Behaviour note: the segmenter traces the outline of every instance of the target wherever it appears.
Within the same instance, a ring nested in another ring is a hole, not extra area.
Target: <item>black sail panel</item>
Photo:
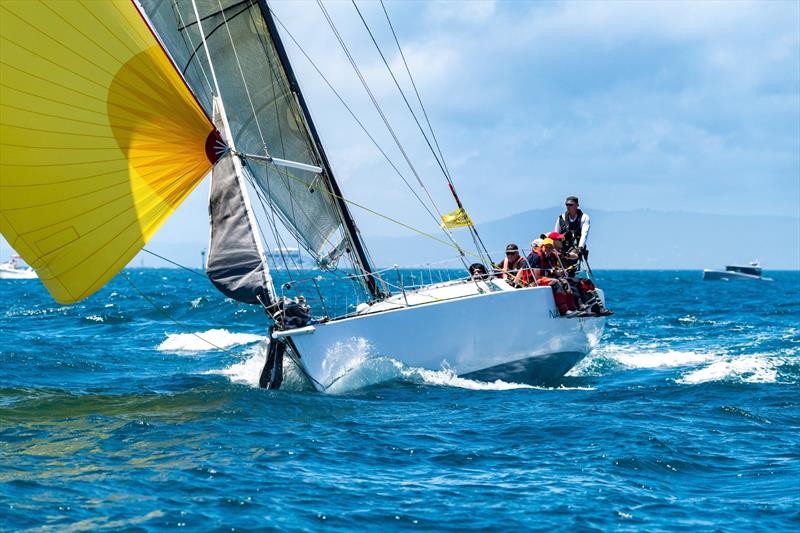
[[[258,230],[250,207],[241,173],[246,171],[233,153],[227,152],[215,165],[212,174],[209,202],[209,210],[211,231],[206,268],[207,275],[218,290],[228,297],[244,303],[269,305],[274,302],[274,290],[271,277],[261,249]],[[215,105],[214,121],[223,138],[228,140],[220,107]]]

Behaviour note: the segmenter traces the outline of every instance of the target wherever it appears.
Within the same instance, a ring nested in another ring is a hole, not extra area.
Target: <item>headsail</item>
[[[0,3],[0,56],[2,85],[0,92],[0,230],[9,242],[36,271],[54,298],[61,303],[72,303],[97,291],[133,257],[213,166],[205,150],[207,140],[215,134],[215,129],[132,2],[50,2],[6,1]]]
[[[206,270],[210,279],[219,291],[229,297],[248,304],[260,304],[267,306],[274,302],[274,290],[272,280],[264,258],[258,229],[254,221],[242,176],[243,168],[237,156],[228,151],[215,165],[212,175],[209,203],[210,225],[210,241]],[[232,146],[220,99],[214,98],[214,122],[223,139]]]
[[[346,227],[336,189],[331,184],[329,169],[311,132],[298,99],[299,95],[288,74],[265,15],[269,11],[265,3],[254,0],[195,0],[210,54],[214,64],[234,143],[240,152],[271,156],[326,169],[320,174],[296,168],[257,164],[250,165],[256,184],[301,244],[319,261],[339,246],[343,239],[358,240],[354,228]],[[142,0],[142,5],[177,64],[206,109],[210,111],[211,101],[210,71],[202,48],[202,39],[191,2],[168,2],[160,0]]]

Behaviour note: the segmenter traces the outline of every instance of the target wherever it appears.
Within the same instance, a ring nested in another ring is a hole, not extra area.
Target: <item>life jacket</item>
[[[512,266],[510,263],[508,258],[505,258],[502,267],[507,271],[508,281],[513,281],[517,274],[517,270],[521,272],[520,283],[523,286],[529,286],[533,281],[534,277],[532,271],[528,266],[524,257],[520,255],[518,260]]]
[[[555,253],[551,252],[550,256],[548,257],[544,254],[543,250],[540,249],[536,252],[539,258],[539,269],[543,271],[542,277],[551,276],[553,275],[553,271],[557,266]]]
[[[565,248],[569,248],[577,245],[580,241],[582,230],[582,221],[583,213],[580,207],[577,211],[576,219],[572,222],[567,211],[559,216],[559,233],[565,235]]]

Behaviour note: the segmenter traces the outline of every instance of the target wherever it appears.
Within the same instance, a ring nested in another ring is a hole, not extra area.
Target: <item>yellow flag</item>
[[[215,129],[130,0],[77,1],[63,0],[56,2],[4,0],[0,3],[0,232],[35,271],[57,302],[72,303],[94,293],[128,263],[213,166],[204,147]]]
[[[442,227],[447,228],[468,227],[474,225],[464,208],[460,208],[450,213],[442,216]]]

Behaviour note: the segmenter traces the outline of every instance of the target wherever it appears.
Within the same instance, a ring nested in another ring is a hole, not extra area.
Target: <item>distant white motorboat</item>
[[[773,278],[767,278],[762,276],[762,269],[758,261],[753,261],[746,265],[727,265],[724,270],[705,269],[703,273],[703,280],[750,280],[773,281]]]
[[[38,278],[37,273],[31,267],[24,264],[19,256],[14,256],[9,261],[0,264],[0,279],[34,279]]]
[[[296,247],[275,247],[272,251],[272,267],[276,270],[290,270],[304,267],[304,259],[300,249]]]

